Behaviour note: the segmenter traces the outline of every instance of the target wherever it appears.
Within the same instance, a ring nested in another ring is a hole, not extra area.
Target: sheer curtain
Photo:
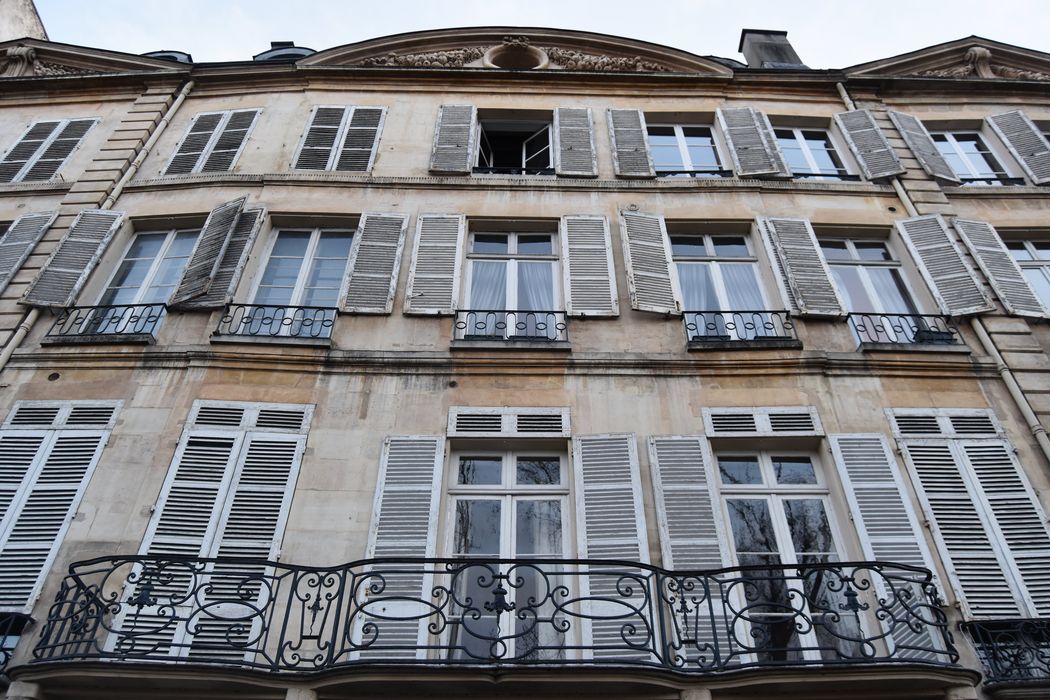
[[[518,279],[517,311],[526,312],[554,311],[553,266],[551,262],[522,262],[517,265]],[[557,324],[555,317],[542,313],[519,313],[511,334],[534,336],[545,336],[552,339],[556,338]]]
[[[473,261],[472,265],[469,309],[474,312],[468,316],[465,335],[503,337],[506,305],[506,263],[502,261]],[[482,311],[487,313],[477,313]]]
[[[682,295],[687,327],[690,336],[725,335],[725,325],[719,314],[689,313],[717,311],[720,307],[711,275],[711,271],[708,263],[676,263]]]
[[[726,319],[733,323],[733,332],[738,339],[750,339],[762,335],[784,335],[784,330],[772,315],[764,313],[755,313],[766,309],[754,264],[721,264],[720,270],[726,289],[726,294],[729,307]]]

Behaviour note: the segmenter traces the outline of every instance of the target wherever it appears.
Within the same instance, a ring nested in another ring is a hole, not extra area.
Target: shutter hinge
[[[149,511],[150,515],[154,514],[156,511],[156,506],[157,505],[153,504],[149,506]]]

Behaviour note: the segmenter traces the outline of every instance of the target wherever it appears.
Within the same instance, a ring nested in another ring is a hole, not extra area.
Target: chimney
[[[742,29],[738,49],[745,57],[749,68],[807,69],[788,40],[786,31],[754,29]]]

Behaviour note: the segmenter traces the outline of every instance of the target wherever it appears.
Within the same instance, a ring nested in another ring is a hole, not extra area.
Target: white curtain
[[[678,263],[677,267],[683,299],[684,308],[688,311],[704,311],[719,310],[719,305],[714,286],[711,278],[709,265],[701,263]]]
[[[753,264],[720,264],[720,270],[725,284],[729,308],[728,310],[736,311],[743,310],[764,310],[765,306]]]
[[[553,266],[551,262],[518,262],[518,300],[517,309],[531,311],[546,311],[555,310],[553,294]]]

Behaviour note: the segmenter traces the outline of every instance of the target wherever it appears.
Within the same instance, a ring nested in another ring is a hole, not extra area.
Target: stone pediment
[[[917,51],[848,68],[845,72],[851,77],[881,76],[890,77],[950,78],[955,79],[973,78],[1019,80],[1050,81],[1050,54],[1044,53],[972,36],[967,38],[930,47]]]
[[[698,73],[731,76],[733,72],[728,67],[706,58],[668,47],[607,35],[560,30],[511,27],[443,30],[396,35],[335,48],[320,52],[300,61],[299,65],[412,68],[482,68],[524,71],[534,70],[645,73]]]
[[[55,43],[33,39],[21,39],[0,44],[0,78],[20,78],[109,74],[139,72],[176,71],[186,67],[173,62],[134,55]]]

